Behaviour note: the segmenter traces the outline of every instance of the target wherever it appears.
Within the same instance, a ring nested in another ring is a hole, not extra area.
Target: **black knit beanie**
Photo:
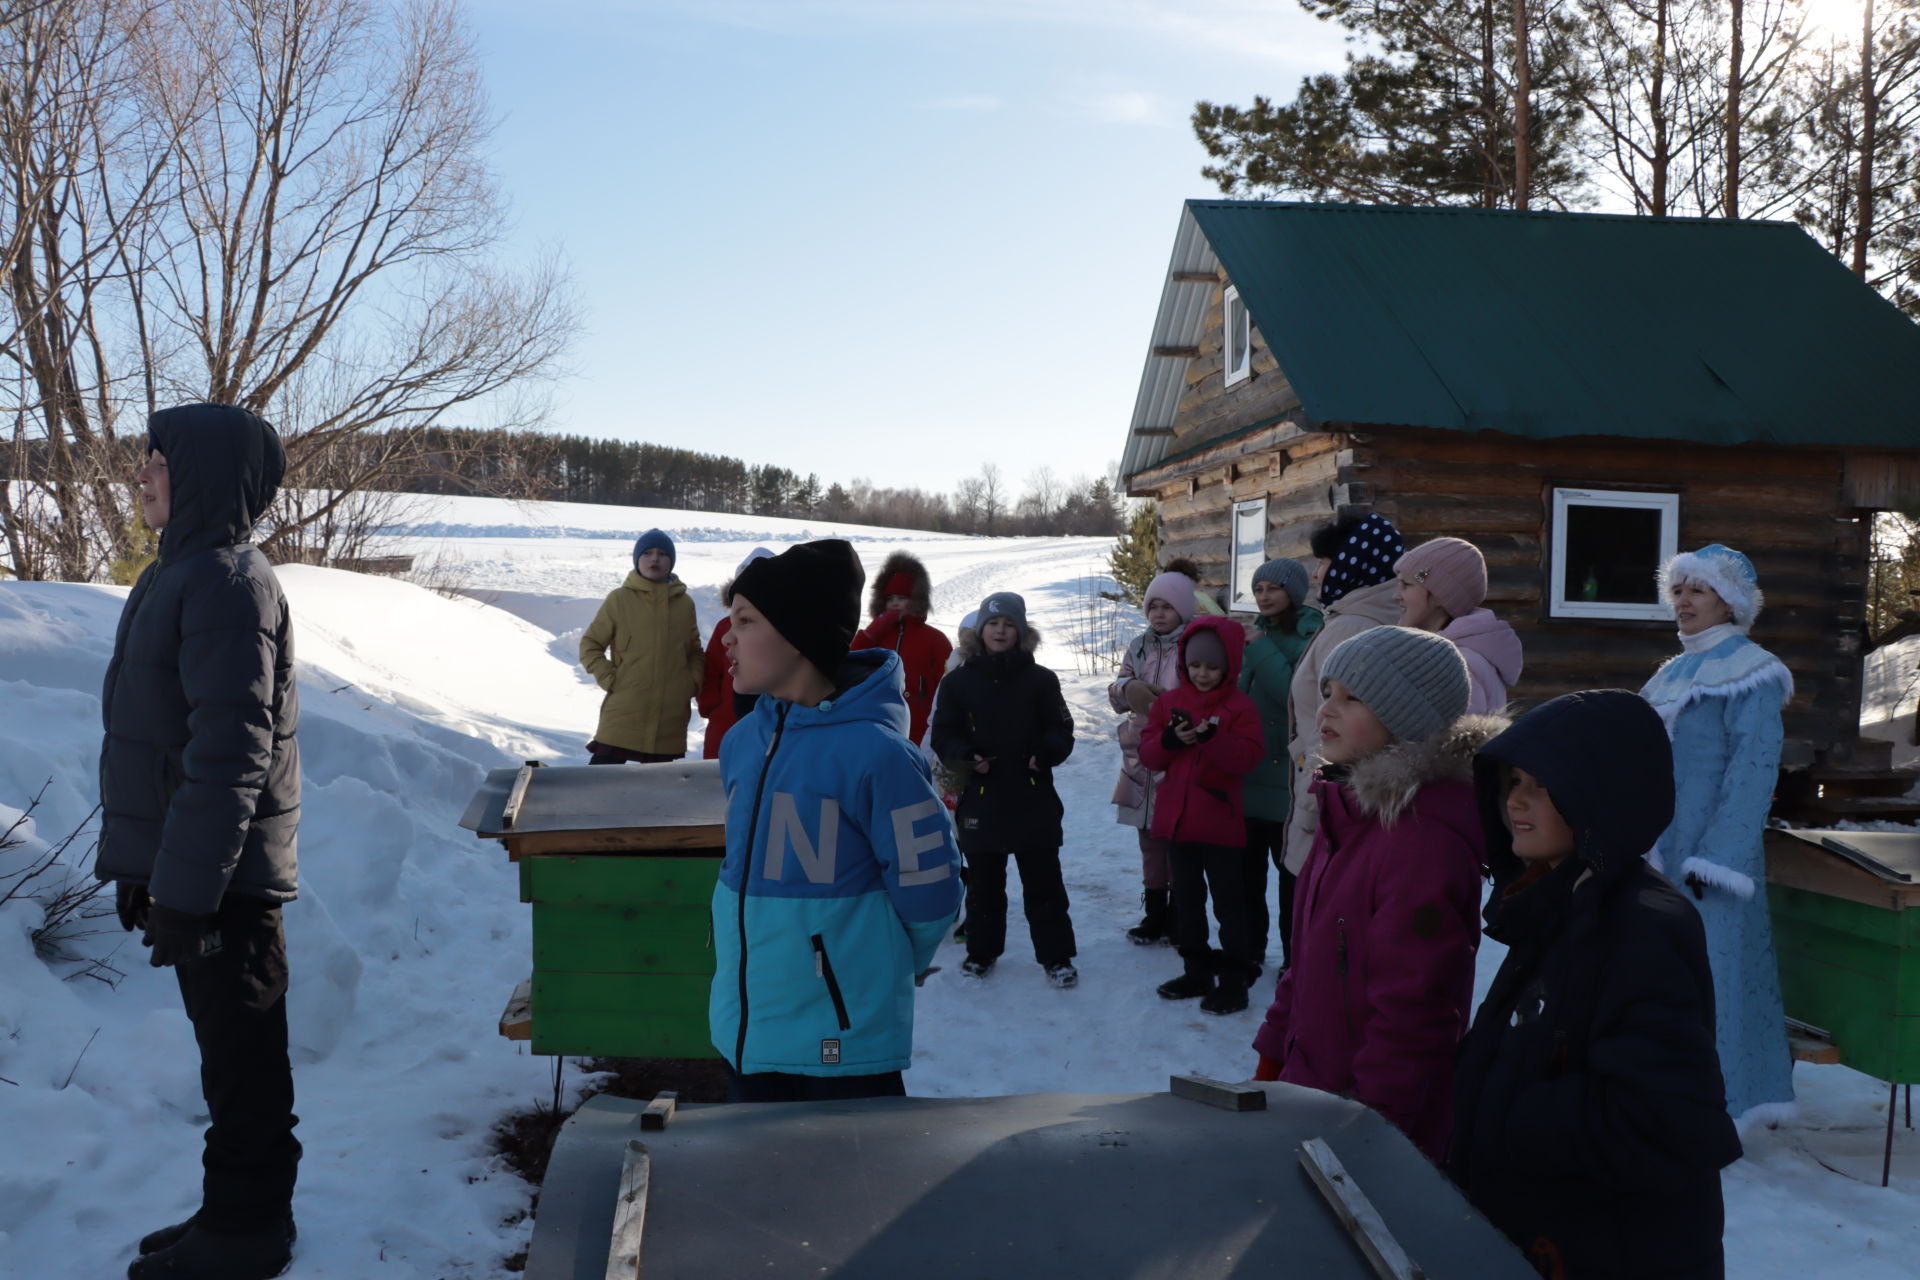
[[[745,597],[803,657],[831,679],[847,656],[858,627],[864,571],[854,547],[845,540],[831,539],[798,544],[775,556],[750,561],[732,583],[732,595]]]

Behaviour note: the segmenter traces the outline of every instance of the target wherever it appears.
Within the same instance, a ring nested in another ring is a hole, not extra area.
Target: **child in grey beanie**
[[[1455,645],[1436,634],[1398,626],[1375,627],[1342,643],[1330,654],[1321,671],[1323,696],[1330,682],[1343,684],[1354,699],[1364,704],[1397,741],[1422,741],[1436,736],[1464,714],[1471,690],[1467,665]]]

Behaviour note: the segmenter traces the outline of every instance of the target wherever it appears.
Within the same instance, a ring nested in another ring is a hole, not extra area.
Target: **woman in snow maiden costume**
[[[1111,797],[1120,823],[1137,828],[1142,862],[1145,915],[1126,935],[1140,946],[1172,942],[1174,929],[1170,900],[1171,881],[1170,842],[1150,834],[1159,775],[1140,760],[1139,746],[1153,700],[1178,683],[1178,648],[1183,627],[1195,616],[1196,594],[1193,579],[1171,569],[1153,578],[1142,600],[1148,627],[1127,646],[1117,678],[1108,687],[1111,709],[1125,714],[1116,731],[1122,751],[1121,772]]]
[[[721,745],[720,768],[727,799],[727,848],[712,901],[716,969],[708,1009],[713,1044],[734,1071],[729,1091],[734,1101],[788,1101],[900,1095],[911,1056],[915,978],[926,971],[955,914],[960,890],[950,826],[920,751],[906,737],[909,720],[898,673],[900,657],[889,649],[850,654],[863,573],[850,543],[827,539],[749,564],[733,584],[728,644],[736,690],[758,696],[753,712],[735,725]]]
[[[1472,757],[1506,722],[1494,717],[1465,717],[1470,677],[1456,647],[1434,635],[1400,627],[1380,627],[1347,641],[1328,657],[1323,673],[1328,693],[1318,719],[1322,767],[1312,784],[1321,809],[1314,843],[1296,889],[1293,962],[1282,974],[1254,1047],[1260,1056],[1255,1078],[1298,1084],[1361,1101],[1395,1123],[1431,1160],[1441,1158],[1451,1123],[1451,1075],[1456,1048],[1469,1023],[1478,940],[1483,838],[1471,783]]]
[[[1266,750],[1261,762],[1245,777],[1243,792],[1247,832],[1244,869],[1250,946],[1257,957],[1265,957],[1269,935],[1269,912],[1266,889],[1269,859],[1279,880],[1278,908],[1272,917],[1280,933],[1284,965],[1289,957],[1294,874],[1286,869],[1284,860],[1286,828],[1294,787],[1289,699],[1293,673],[1324,618],[1320,611],[1304,604],[1310,590],[1308,571],[1296,559],[1278,558],[1267,562],[1254,572],[1252,593],[1259,612],[1253,623],[1256,633],[1245,649],[1239,687],[1252,698],[1260,714]]]
[[[1676,785],[1675,817],[1651,855],[1657,867],[1691,891],[1704,921],[1715,989],[1719,1052],[1730,1112],[1739,1124],[1777,1123],[1794,1115],[1791,1064],[1766,895],[1762,839],[1777,778],[1783,736],[1782,709],[1792,690],[1792,676],[1782,663],[1747,636],[1764,603],[1755,569],[1738,551],[1716,544],[1672,558],[1659,572],[1660,589],[1678,620],[1683,653],[1665,663],[1640,692],[1659,713],[1672,740]]]
[[[1565,694],[1527,714],[1477,754],[1474,775],[1494,886],[1485,914],[1487,935],[1509,948],[1455,1061],[1454,1128],[1445,1168],[1479,1210],[1514,1241],[1543,1275],[1578,1280],[1716,1280],[1722,1275],[1723,1205],[1719,1170],[1742,1154],[1725,1102],[1714,1046],[1713,985],[1700,918],[1689,900],[1642,858],[1674,814],[1671,757],[1661,721],[1643,700],[1622,689]]]

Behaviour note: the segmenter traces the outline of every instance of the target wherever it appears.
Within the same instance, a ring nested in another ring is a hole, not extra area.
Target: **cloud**
[[[1080,108],[1097,121],[1108,124],[1153,126],[1167,123],[1163,100],[1156,95],[1138,90],[1123,90],[1083,95],[1077,100]]]
[[[958,94],[926,100],[917,105],[923,110],[982,113],[997,111],[1004,105],[1002,99],[992,94]]]

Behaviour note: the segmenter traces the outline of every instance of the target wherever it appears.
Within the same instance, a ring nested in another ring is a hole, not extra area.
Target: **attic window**
[[[1655,578],[1660,565],[1678,551],[1679,493],[1557,488],[1552,489],[1549,617],[1579,619],[1660,620],[1671,617],[1667,603],[1660,599]]]
[[[1224,294],[1224,367],[1226,385],[1233,385],[1250,377],[1251,353],[1251,330],[1249,313],[1240,298],[1237,288],[1229,285]]]

